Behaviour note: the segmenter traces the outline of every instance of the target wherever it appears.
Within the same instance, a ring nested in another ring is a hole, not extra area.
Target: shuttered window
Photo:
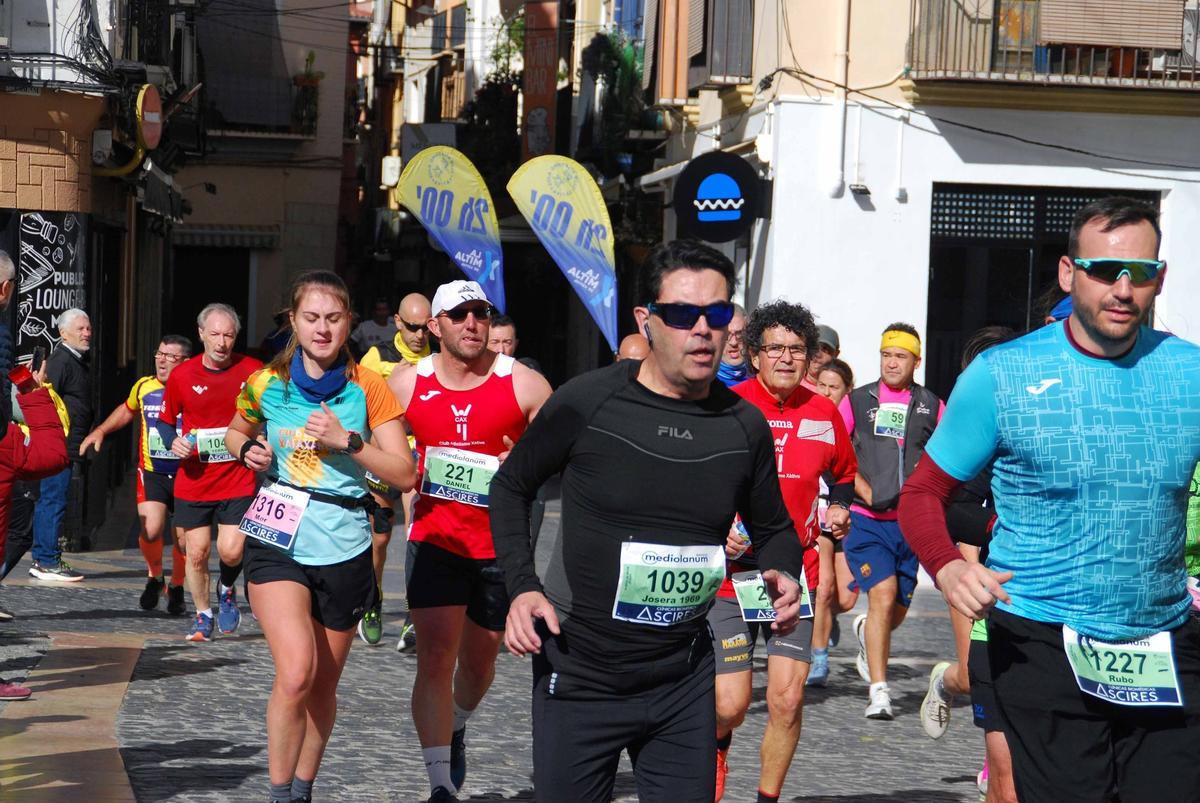
[[[711,0],[697,0],[690,4],[688,22],[687,53],[689,59],[697,56],[703,53],[705,48],[705,12]]]
[[[645,7],[643,28],[644,32],[643,43],[644,50],[642,84],[642,89],[648,89],[653,79],[653,70],[658,49],[657,30],[657,21],[659,10],[658,0],[646,0]]]
[[[1181,46],[1185,0],[1041,0],[1039,32],[1039,42],[1049,44],[1060,44],[1064,43],[1116,47],[1156,48],[1170,50],[1179,50]]]

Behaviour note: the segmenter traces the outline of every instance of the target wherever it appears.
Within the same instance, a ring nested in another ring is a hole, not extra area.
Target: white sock
[[[229,586],[226,586],[218,582],[219,596],[223,597],[230,588]]]
[[[426,770],[430,780],[431,793],[441,787],[453,792],[455,788],[450,778],[450,745],[427,748],[422,750]]]
[[[870,684],[869,691],[869,695],[873,696],[877,689],[881,689],[888,693],[889,689],[888,684],[884,682]]]
[[[462,708],[455,702],[453,705],[454,712],[453,731],[457,732],[463,729],[466,725],[468,720],[473,713],[474,709],[467,710]]]
[[[212,608],[208,608],[201,610],[198,609],[197,612],[198,615],[204,615],[210,618],[212,617]]]

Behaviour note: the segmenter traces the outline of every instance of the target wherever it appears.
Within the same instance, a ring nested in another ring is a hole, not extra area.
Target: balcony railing
[[[1110,86],[1200,90],[1200,65],[1196,38],[1200,14],[1193,2],[1162,0],[1172,10],[1169,18],[1133,26],[1118,18],[1124,13],[1119,2],[1112,2],[1112,19],[1106,19],[1102,10],[1091,20],[1072,12],[1071,0],[910,0],[909,72],[913,80],[979,80],[1064,85]],[[1180,25],[1171,25],[1177,13]],[[1062,41],[1070,36],[1081,41]]]

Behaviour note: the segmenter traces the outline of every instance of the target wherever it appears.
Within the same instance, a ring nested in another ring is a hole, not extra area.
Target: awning
[[[197,224],[190,224],[174,228],[172,240],[174,245],[194,247],[237,248],[271,250],[280,248],[280,227],[276,225]]]

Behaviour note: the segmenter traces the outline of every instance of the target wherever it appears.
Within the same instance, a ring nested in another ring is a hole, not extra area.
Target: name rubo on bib
[[[723,546],[671,546],[627,541],[621,544],[620,575],[612,614],[614,619],[649,625],[665,627],[703,615],[722,584],[726,572]]]
[[[196,431],[196,449],[201,462],[213,463],[228,462],[234,459],[225,446],[225,437],[227,428],[220,427],[218,428],[201,428]]]
[[[446,447],[429,447],[426,451],[421,494],[456,501],[475,506],[484,507],[488,506],[488,492],[491,479],[499,468],[499,461],[497,457],[461,449]]]
[[[1163,631],[1143,639],[1112,643],[1083,636],[1064,624],[1063,639],[1067,657],[1081,691],[1112,703],[1128,706],[1183,706],[1173,654],[1171,634]]]
[[[899,439],[904,437],[907,418],[907,405],[900,403],[881,403],[876,413],[874,425],[874,435]]]
[[[300,522],[310,499],[310,493],[275,483],[261,487],[238,528],[246,535],[285,550],[292,546]]]

